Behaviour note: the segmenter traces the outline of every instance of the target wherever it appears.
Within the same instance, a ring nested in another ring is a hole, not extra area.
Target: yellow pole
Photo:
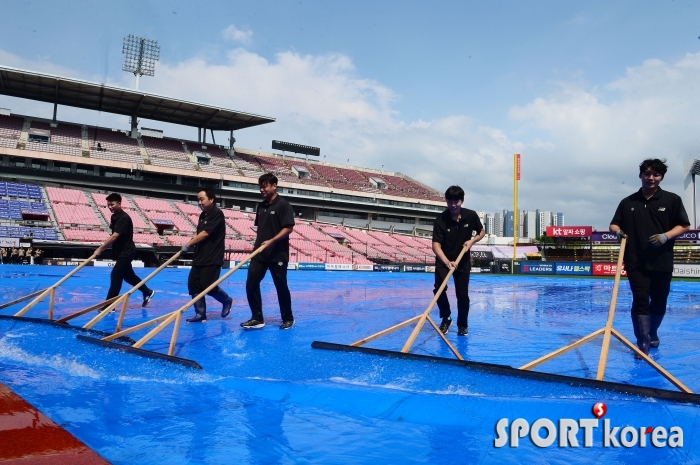
[[[520,175],[519,169],[520,167],[520,154],[514,154],[513,159],[514,163],[513,164],[513,206],[514,210],[513,225],[514,230],[513,233],[513,259],[511,267],[511,273],[514,274],[514,267],[517,256],[517,244],[519,223],[518,216],[518,182]]]

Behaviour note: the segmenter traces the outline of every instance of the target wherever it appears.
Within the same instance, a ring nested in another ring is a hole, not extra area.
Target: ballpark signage
[[[618,238],[616,233],[610,232],[604,232],[599,231],[593,232],[591,238],[592,242],[618,242]]]
[[[700,230],[690,230],[685,233],[675,238],[676,241],[686,242],[695,241],[700,241]]]
[[[539,261],[541,262],[532,261],[534,262],[523,261],[521,264],[521,274],[556,274],[554,269],[555,263],[553,262],[547,262]]]
[[[329,263],[325,264],[325,270],[338,271],[352,271],[353,269],[353,265],[351,264],[333,264]]]
[[[0,237],[0,247],[18,247],[19,245],[19,238],[14,238]]]
[[[400,266],[398,265],[391,265],[375,264],[373,267],[374,271],[385,272],[399,272],[400,270]]]
[[[561,263],[557,262],[555,266],[555,274],[568,275],[591,275],[592,271],[592,263],[581,263],[575,262]]]
[[[588,237],[592,236],[592,226],[569,226],[565,227],[553,226],[548,226],[546,230],[546,237]]]
[[[325,271],[326,269],[326,264],[324,263],[299,263],[299,270],[318,270]]]
[[[372,264],[353,264],[351,268],[355,271],[373,271],[374,269],[374,265]]]
[[[426,270],[426,266],[424,265],[405,265],[404,268],[404,272],[425,272]]]
[[[673,277],[689,277],[700,278],[700,265],[684,264],[674,264]]]
[[[617,268],[617,263],[601,263],[597,262],[592,264],[592,275],[597,276],[615,276]],[[626,270],[623,263],[621,274],[621,276],[626,276],[627,274]]]

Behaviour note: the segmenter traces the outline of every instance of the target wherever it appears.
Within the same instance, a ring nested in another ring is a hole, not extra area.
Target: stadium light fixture
[[[123,70],[134,74],[136,79],[135,90],[139,89],[140,76],[154,76],[155,68],[155,62],[159,61],[160,53],[160,48],[157,41],[135,36],[132,34],[124,38],[122,52],[124,56]]]

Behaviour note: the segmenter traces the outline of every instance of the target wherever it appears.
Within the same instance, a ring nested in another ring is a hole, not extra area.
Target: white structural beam
[[[700,175],[700,160],[694,159],[686,159],[684,162],[684,171],[685,175],[684,184],[684,204],[686,205],[691,223],[691,228],[697,228],[697,221],[696,184],[695,180],[696,175]]]

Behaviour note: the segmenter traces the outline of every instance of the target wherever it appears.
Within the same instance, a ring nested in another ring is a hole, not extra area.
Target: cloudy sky
[[[403,172],[440,190],[455,182],[465,188],[468,207],[492,212],[512,207],[512,153],[522,153],[521,208],[564,211],[567,223],[606,228],[620,199],[638,189],[637,164],[648,156],[667,158],[670,168],[662,187],[683,194],[683,159],[700,156],[700,3],[683,1],[552,2],[382,1],[181,2],[55,1],[10,2],[4,6],[0,40],[0,64],[133,88],[134,76],[121,71],[123,37],[131,33],[160,41],[162,51],[155,78],[142,77],[141,90],[273,117],[276,123],[235,133],[237,147],[269,149],[272,138],[318,146],[329,161]],[[59,107],[59,119],[127,129],[127,118]],[[52,106],[0,96],[0,106],[21,114],[51,117]],[[166,135],[196,139],[196,129],[143,121],[144,126],[165,129]],[[217,143],[227,143],[227,134],[216,133]]]

